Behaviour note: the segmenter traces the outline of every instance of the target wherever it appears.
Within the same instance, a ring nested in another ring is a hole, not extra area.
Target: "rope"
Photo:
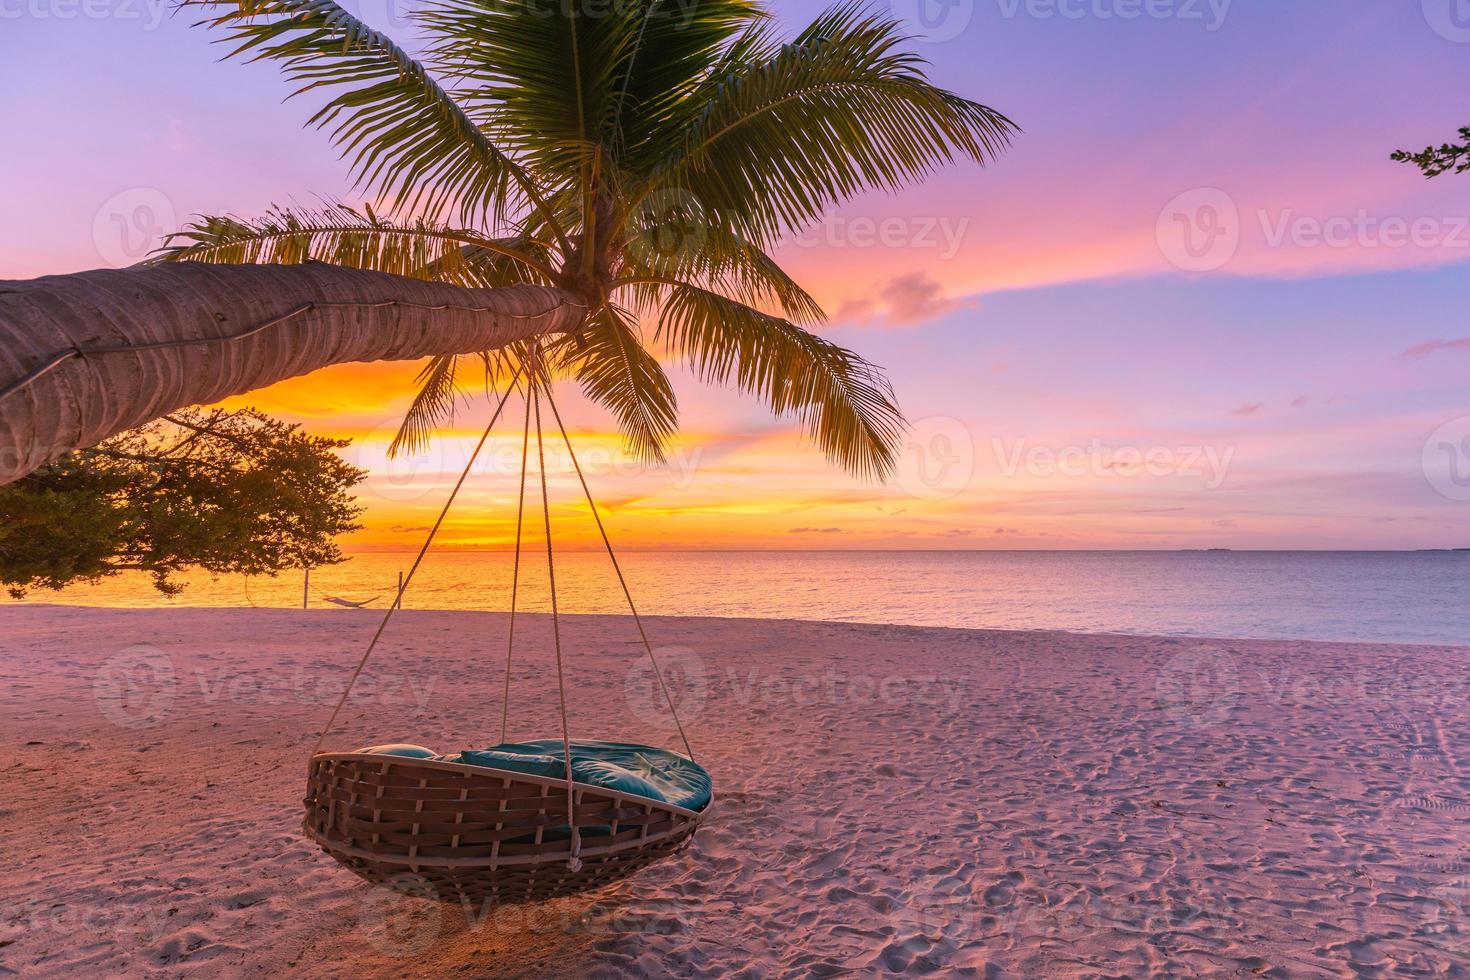
[[[525,486],[531,418],[534,413],[536,433],[551,612],[563,748],[570,849],[568,868],[573,874],[581,870],[581,835],[576,821],[575,792],[563,655],[560,633],[548,484],[545,463],[544,432],[540,403],[543,390],[569,454],[642,641],[689,758],[694,759],[692,749],[626,581],[551,392],[550,384],[542,379],[538,344],[532,343],[529,360],[530,374],[525,376],[526,409],[524,422],[521,474],[502,719],[502,744],[507,736],[509,692],[521,552],[523,540]],[[399,601],[408,587],[490,435],[526,366],[517,368],[484,431],[407,574],[398,593]],[[310,755],[315,756],[332,727],[399,604],[396,600],[388,609],[333,710]]]
[[[693,761],[694,757],[691,746],[678,715],[676,706],[667,687],[628,586],[571,443],[566,429],[548,387],[546,397],[559,428],[593,516],[622,589],[641,638],[649,657],[659,686],[665,698],[688,757]]]
[[[574,873],[580,869],[580,836],[575,819],[574,789],[562,653],[559,630],[558,609],[546,473],[544,458],[544,445],[540,409],[540,382],[533,379],[531,390],[535,412],[548,568],[550,598],[564,751],[568,817],[571,839],[571,857],[568,863],[569,870]],[[539,366],[533,363],[533,369],[539,373]]]
[[[483,433],[410,568],[404,580],[403,590],[406,590],[491,433],[513,389],[515,380],[514,375]],[[399,604],[395,602],[390,605],[362,657],[354,670],[344,691],[332,711],[310,754],[315,756],[332,728],[340,712]]]
[[[522,543],[524,502],[531,414],[531,391],[528,384],[526,394],[519,496],[517,516],[515,554],[514,562],[503,698],[501,744],[507,742],[508,720],[508,708],[511,678],[513,643],[517,608],[519,571]]]
[[[107,354],[126,354],[204,344],[220,344],[237,342],[306,313],[320,310],[341,309],[375,309],[389,307],[400,307],[435,312],[450,310],[473,313],[495,312],[500,316],[517,320],[536,320],[550,315],[569,304],[559,303],[546,310],[532,314],[515,314],[496,310],[492,307],[476,307],[453,304],[431,305],[397,301],[385,301],[376,303],[306,303],[278,316],[240,332],[217,337],[193,338],[151,342],[134,345],[105,346],[84,348],[74,346],[51,354],[39,365],[0,388],[0,400],[28,387],[70,359]]]

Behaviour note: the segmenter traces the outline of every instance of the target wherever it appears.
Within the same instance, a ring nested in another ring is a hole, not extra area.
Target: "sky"
[[[1470,121],[1470,10],[1454,0],[895,0],[939,84],[1007,113],[1024,132],[992,167],[953,166],[916,188],[849,201],[785,244],[777,256],[832,314],[823,334],[884,366],[910,422],[897,475],[884,486],[851,477],[825,461],[797,429],[739,393],[705,388],[675,368],[683,425],[666,467],[647,466],[624,455],[607,416],[569,391],[559,393],[614,537],[632,548],[1414,548],[1470,546],[1470,173],[1427,181],[1388,153],[1448,139]],[[0,164],[0,280],[132,263],[195,213],[258,214],[274,202],[354,199],[347,169],[321,133],[302,127],[315,104],[292,99],[272,66],[224,62],[208,31],[154,0],[0,0],[0,80],[8,142]],[[361,489],[366,525],[347,545],[360,550],[416,547],[488,416],[484,397],[469,397],[427,453],[390,462],[383,451],[412,393],[415,364],[344,365],[233,400],[355,442],[344,452],[372,474]],[[518,421],[495,438],[442,532],[448,547],[504,547],[514,530]],[[594,533],[564,457],[548,458],[559,533],[576,546]],[[362,0],[349,8],[407,40],[413,30],[398,0]],[[822,8],[804,1],[772,7],[793,32]]]

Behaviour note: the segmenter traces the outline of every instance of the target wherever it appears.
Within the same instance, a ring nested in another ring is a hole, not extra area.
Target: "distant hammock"
[[[359,601],[355,601],[339,597],[330,596],[317,592],[318,598],[325,602],[348,608],[363,608],[381,599],[388,593],[383,593],[368,599]]]
[[[356,601],[324,594],[314,587],[307,585],[310,589],[321,601],[347,608],[364,608],[379,600],[389,593],[384,592],[365,600]],[[247,576],[244,583],[245,598],[250,607],[259,608],[250,595],[249,586],[249,577]]]

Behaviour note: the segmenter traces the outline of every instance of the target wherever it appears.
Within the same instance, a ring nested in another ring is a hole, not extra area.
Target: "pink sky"
[[[829,466],[794,431],[746,399],[679,379],[685,429],[670,467],[652,470],[621,460],[606,417],[567,394],[584,450],[601,460],[594,480],[624,538],[641,547],[1132,547],[1403,548],[1470,545],[1469,418],[1470,176],[1426,182],[1387,158],[1392,149],[1446,139],[1470,120],[1470,44],[1432,1],[1306,0],[1291,4],[1197,4],[1207,16],[1121,17],[1124,1],[1053,6],[993,1],[956,4],[965,21],[950,40],[921,44],[942,83],[1009,113],[1026,132],[993,169],[957,168],[908,193],[852,201],[785,248],[781,256],[835,316],[827,334],[886,366],[913,424],[899,478],[884,488],[861,484]],[[197,212],[257,213],[273,202],[349,195],[346,171],[320,134],[300,128],[312,104],[280,101],[286,89],[269,66],[218,63],[207,33],[142,2],[92,18],[42,4],[8,20],[0,37],[0,85],[7,94],[8,148],[0,164],[0,277],[17,278],[136,261],[154,240]],[[473,401],[427,459],[388,465],[380,449],[411,393],[412,365],[348,366],[239,400],[361,442],[350,453],[373,468],[362,547],[408,546],[437,505],[485,405]],[[465,546],[502,542],[514,483],[500,465],[478,480],[448,539]],[[386,2],[362,13],[406,35]],[[804,2],[775,8],[792,25],[818,8]]]

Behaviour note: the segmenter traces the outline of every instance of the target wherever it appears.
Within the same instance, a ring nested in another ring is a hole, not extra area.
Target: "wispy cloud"
[[[1445,351],[1470,351],[1470,336],[1450,340],[1438,339],[1426,341],[1415,345],[1403,351],[1400,356],[1407,357],[1421,357]]]
[[[891,279],[872,296],[847,300],[837,311],[835,319],[869,326],[911,327],[926,323],[957,309],[975,305],[975,300],[956,299],[947,293],[945,286],[924,272],[916,272]]]

